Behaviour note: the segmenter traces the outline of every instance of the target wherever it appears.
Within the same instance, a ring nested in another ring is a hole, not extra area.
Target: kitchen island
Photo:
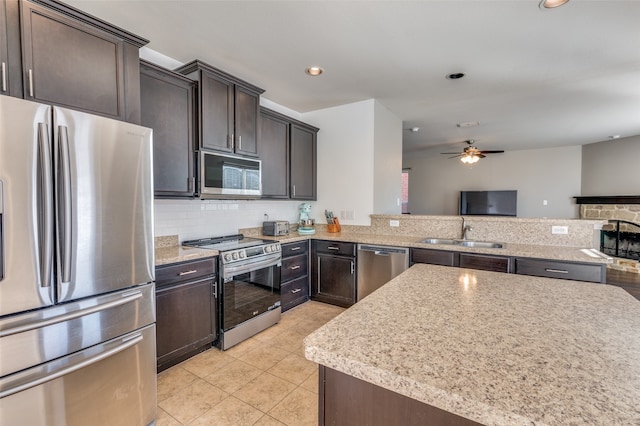
[[[305,357],[321,365],[320,419],[328,424],[335,423],[334,415],[346,416],[371,414],[376,424],[376,410],[390,411],[384,404],[357,400],[357,392],[349,391],[363,384],[381,392],[397,396],[441,413],[436,421],[453,420],[453,424],[465,424],[466,420],[489,425],[526,424],[640,424],[640,303],[622,289],[606,285],[427,265],[416,265],[305,338]],[[425,411],[405,404],[404,414],[419,416]]]

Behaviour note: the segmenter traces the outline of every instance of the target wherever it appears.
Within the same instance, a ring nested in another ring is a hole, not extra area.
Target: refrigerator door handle
[[[14,387],[0,391],[0,398],[4,398],[14,394],[42,384],[60,377],[67,375],[105,359],[136,345],[142,341],[144,336],[140,333],[130,336],[126,336],[116,343],[116,346],[107,349],[108,345],[104,345],[106,350],[94,356],[92,356],[81,361],[60,369],[49,374],[43,375],[25,383],[20,384]]]
[[[69,283],[71,279],[72,249],[72,211],[71,180],[68,129],[66,126],[58,126],[58,145],[60,164],[58,170],[60,177],[59,181],[58,200],[58,213],[60,232],[59,237],[61,268],[61,283]]]
[[[38,177],[36,185],[40,185],[36,192],[40,195],[38,199],[38,213],[39,218],[37,226],[39,262],[40,269],[39,274],[41,288],[51,286],[52,274],[53,244],[53,179],[51,165],[51,154],[48,128],[46,123],[38,123],[37,139],[38,141]]]
[[[5,330],[0,330],[0,338],[15,334],[37,329],[59,323],[68,321],[95,313],[114,308],[137,300],[143,297],[142,290],[135,290],[117,296],[112,300],[93,306],[68,312],[46,319],[12,327]]]

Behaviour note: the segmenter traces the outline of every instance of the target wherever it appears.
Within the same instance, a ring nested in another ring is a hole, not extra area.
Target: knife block
[[[334,223],[332,224],[327,224],[327,232],[330,233],[336,233],[341,232],[341,227],[337,218],[333,218]]]

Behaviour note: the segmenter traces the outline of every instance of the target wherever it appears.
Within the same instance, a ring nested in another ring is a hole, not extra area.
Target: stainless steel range
[[[253,238],[245,238],[242,234],[228,236],[208,238],[183,242],[183,245],[219,250],[219,287],[220,337],[218,346],[225,350],[279,322],[281,314],[280,298],[281,247],[278,242]]]

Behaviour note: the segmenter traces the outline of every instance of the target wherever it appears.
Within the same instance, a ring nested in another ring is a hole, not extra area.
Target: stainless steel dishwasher
[[[408,268],[409,264],[409,248],[372,245],[364,244],[359,244],[357,256],[357,301],[362,299],[385,284]]]

